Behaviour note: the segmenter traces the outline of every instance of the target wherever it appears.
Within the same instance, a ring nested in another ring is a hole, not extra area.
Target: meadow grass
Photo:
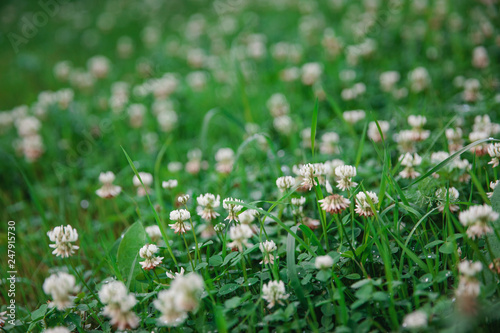
[[[273,332],[302,331],[325,332],[418,331],[493,332],[499,323],[500,232],[498,222],[500,190],[494,190],[500,154],[499,67],[498,4],[494,1],[465,2],[385,1],[279,1],[275,3],[223,0],[207,2],[194,1],[57,2],[58,13],[17,49],[12,43],[12,32],[22,36],[25,20],[44,10],[39,3],[9,2],[2,4],[1,73],[0,153],[1,215],[2,274],[0,315],[12,298],[8,289],[8,221],[15,221],[16,321],[2,326],[6,332],[43,332],[61,326],[71,331],[194,332]],[[78,233],[75,253],[67,253],[61,242],[51,241],[46,232],[70,224]],[[113,172],[113,185],[121,187],[119,194],[103,199],[95,191],[106,186],[100,173]],[[213,209],[198,198],[208,192],[220,197]],[[68,79],[53,67],[65,60],[71,61]],[[133,45],[129,54],[119,48],[125,35]],[[57,291],[71,300],[64,307]],[[157,225],[157,240],[148,229]],[[208,219],[202,209],[217,213]],[[48,278],[62,278],[51,287]],[[176,186],[162,184],[176,179]]]

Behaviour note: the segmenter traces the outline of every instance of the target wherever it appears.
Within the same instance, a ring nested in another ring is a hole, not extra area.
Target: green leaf
[[[40,307],[31,313],[31,320],[33,321],[37,321],[43,318],[44,317],[48,307],[47,304],[42,304]]]
[[[224,258],[223,265],[224,266],[228,264],[230,260],[234,258],[240,254],[239,252],[231,252]]]
[[[436,240],[434,241],[429,243],[423,248],[428,249],[444,243],[444,241],[442,240]]]
[[[230,293],[234,291],[240,287],[240,285],[238,284],[233,283],[229,283],[222,286],[219,291],[219,295],[225,295]]]
[[[235,296],[225,301],[224,305],[226,309],[233,309],[237,307],[241,304],[241,298],[237,296]]]
[[[208,263],[204,262],[200,263],[195,267],[196,272],[197,271],[200,270],[208,266]]]
[[[356,273],[351,273],[353,274],[349,274],[345,276],[345,278],[353,280],[357,280],[361,278],[361,276],[360,275]]]
[[[200,246],[200,249],[209,245],[213,245],[211,244],[215,243],[211,240],[209,240],[205,242]]]
[[[372,283],[372,279],[363,279],[351,285],[351,288],[356,289],[360,288],[365,285],[370,283],[370,284]]]
[[[330,278],[331,280],[331,272],[329,271],[324,270],[320,270],[316,275],[316,279],[322,282],[327,282]]]
[[[117,254],[117,264],[120,272],[124,280],[131,289],[135,291],[135,283],[132,283],[134,277],[141,271],[138,259],[139,249],[144,246],[146,242],[146,232],[141,222],[137,220],[126,232],[119,246]]]
[[[210,266],[220,266],[223,262],[222,256],[218,255],[215,255],[210,257],[209,262]]]
[[[450,254],[453,253],[456,249],[455,245],[451,242],[445,242],[441,247],[440,245],[439,252],[446,254]]]

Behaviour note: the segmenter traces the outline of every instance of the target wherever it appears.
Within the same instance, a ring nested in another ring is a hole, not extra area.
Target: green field
[[[500,137],[500,6],[498,1],[404,0],[253,0],[117,1],[2,1],[0,8],[0,216],[2,220],[0,231],[0,331],[11,332],[389,332],[495,332],[500,324],[500,187],[494,190],[499,181]]]

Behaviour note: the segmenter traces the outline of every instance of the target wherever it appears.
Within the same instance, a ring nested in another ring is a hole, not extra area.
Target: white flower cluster
[[[55,243],[48,245],[55,250],[51,253],[64,258],[71,256],[75,251],[80,248],[76,245],[71,244],[78,240],[78,234],[77,230],[70,225],[65,226],[61,225],[56,227],[51,231],[47,232],[47,234],[51,242]]]
[[[273,308],[277,304],[283,304],[283,300],[287,300],[290,295],[286,294],[285,286],[283,281],[272,281],[262,286],[262,298],[268,302],[268,308]]]
[[[267,264],[274,264],[275,256],[271,253],[277,250],[277,246],[273,240],[269,241],[267,240],[259,244],[259,248],[260,250],[263,254],[263,261],[259,262],[262,264],[262,263]]]
[[[302,186],[307,189],[311,191],[312,187],[318,185],[315,178],[318,178],[318,181],[321,182],[321,176],[325,173],[325,169],[322,163],[317,163],[313,164],[309,163],[304,165],[301,165],[298,172],[302,178]]]
[[[401,163],[401,165],[405,167],[399,174],[402,178],[407,178],[412,179],[416,178],[421,175],[420,174],[420,173],[416,171],[414,167],[420,165],[422,161],[422,158],[416,153],[412,154],[408,153],[401,155],[399,159]]]
[[[114,281],[104,285],[99,292],[99,297],[101,301],[105,306],[103,312],[103,314],[111,318],[111,325],[116,326],[120,330],[133,329],[137,327],[139,323],[139,319],[132,309],[138,301],[133,294],[129,294],[127,288],[121,281]]]
[[[492,159],[488,164],[491,164],[493,168],[497,167],[500,163],[500,143],[495,143],[488,146],[488,153]]]
[[[249,225],[245,224],[235,225],[230,227],[229,233],[229,237],[233,242],[228,243],[228,247],[232,248],[236,248],[240,251],[242,251],[244,246],[248,247],[251,244],[247,241],[253,236],[253,230]]]
[[[204,282],[201,276],[195,273],[191,273],[187,275],[177,275],[168,290],[164,290],[158,293],[158,299],[153,302],[154,306],[162,313],[159,319],[159,324],[170,326],[177,326],[183,322],[187,317],[187,313],[190,312],[195,311],[198,307],[201,295],[204,289]]]
[[[159,252],[159,248],[156,245],[152,244],[146,244],[140,249],[139,254],[141,258],[145,259],[145,261],[140,262],[141,265],[144,270],[149,270],[153,269],[157,266],[162,262],[163,257],[157,257],[155,254]]]
[[[180,210],[175,210],[171,212],[170,213],[170,220],[175,221],[177,221],[175,223],[170,225],[170,228],[175,230],[174,231],[175,233],[179,233],[181,234],[185,233],[190,230],[191,230],[191,226],[183,222],[191,218],[190,212],[185,209],[178,209]]]
[[[223,208],[227,210],[228,212],[228,216],[223,220],[235,221],[239,221],[238,212],[240,212],[243,207],[242,205],[230,203],[227,201],[242,202],[244,201],[238,199],[232,198],[227,198],[223,200]]]
[[[73,304],[71,295],[79,291],[75,283],[76,281],[74,276],[64,272],[60,272],[55,274],[50,275],[44,282],[43,287],[44,292],[52,297],[53,301],[48,305],[51,307],[57,307],[58,310],[63,310],[72,306]]]
[[[367,217],[372,216],[376,213],[375,212],[372,208],[368,199],[369,198],[375,208],[378,203],[378,198],[377,194],[373,192],[367,191],[365,195],[365,192],[359,192],[356,196],[356,204],[355,211],[361,216],[365,216]]]
[[[345,191],[352,187],[358,186],[357,185],[357,183],[352,181],[352,178],[356,176],[357,172],[356,173],[356,169],[354,166],[346,165],[341,165],[343,166],[339,166],[335,169],[335,173],[337,177],[337,181],[338,185],[337,186],[340,190]]]
[[[499,218],[500,214],[494,211],[491,206],[485,204],[481,205],[472,206],[467,210],[460,212],[459,216],[459,220],[463,226],[467,227],[467,234],[470,238],[474,239],[477,237],[481,237],[488,233],[490,233],[493,231],[489,223],[495,221]]]
[[[122,188],[120,186],[114,185],[113,184],[114,179],[115,181],[115,176],[113,172],[109,171],[107,172],[101,172],[99,176],[99,181],[103,184],[101,188],[97,190],[96,189],[96,193],[99,197],[104,198],[112,198],[118,196],[120,193]]]
[[[333,259],[328,255],[323,255],[325,256],[317,256],[315,260],[315,267],[320,270],[326,270],[332,267],[334,262],[333,263]]]
[[[217,152],[215,156],[216,164],[216,170],[221,173],[224,174],[228,174],[232,171],[234,162],[234,151],[230,148],[220,148]]]
[[[145,230],[148,235],[153,243],[155,243],[159,240],[160,240],[162,236],[161,231],[158,225],[152,225],[154,226],[149,226],[145,228]]]
[[[459,192],[458,191],[455,187],[451,187],[447,190],[446,188],[442,187],[437,190],[435,194],[437,198],[438,202],[438,211],[443,212],[445,208],[447,201],[448,203],[448,207],[451,212],[455,212],[459,209],[458,205],[454,204],[454,203],[458,201],[459,196]]]
[[[276,181],[276,185],[281,192],[284,192],[292,188],[295,184],[295,178],[291,176],[282,176],[284,177],[279,177]]]

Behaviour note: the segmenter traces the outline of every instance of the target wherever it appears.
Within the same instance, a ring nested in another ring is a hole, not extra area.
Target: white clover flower
[[[187,312],[179,309],[176,304],[177,294],[172,288],[168,290],[163,290],[158,293],[158,299],[153,302],[154,306],[162,313],[159,319],[159,324],[169,326],[177,326],[185,321],[187,317]]]
[[[65,327],[59,326],[51,328],[45,330],[44,333],[71,333],[70,330]]]
[[[0,327],[2,327],[6,324],[5,323],[8,319],[7,315],[7,311],[2,311],[4,312],[0,312]],[[68,333],[70,333],[69,330]],[[65,331],[64,333],[66,333]]]
[[[73,228],[69,225],[65,226],[61,225],[46,233],[47,234],[51,242],[55,242],[55,244],[51,244],[48,246],[55,249],[52,253],[63,258],[71,256],[74,252],[74,251],[79,249],[79,247],[75,245],[71,244],[78,240],[78,234],[77,230]]]
[[[352,110],[348,111],[344,111],[343,113],[343,117],[345,121],[351,124],[354,124],[364,119],[365,119],[366,116],[365,111],[361,110]]]
[[[159,252],[159,248],[156,245],[152,244],[146,244],[140,249],[139,254],[141,258],[145,259],[145,261],[140,262],[141,265],[144,270],[149,270],[153,269],[157,266],[162,262],[163,257],[158,257],[154,255],[158,252]]]
[[[408,118],[408,123],[411,127],[416,128],[422,128],[427,122],[427,120],[425,116],[415,115],[410,115]]]
[[[418,67],[408,73],[409,79],[411,86],[411,90],[416,93],[420,92],[424,90],[430,85],[431,81],[429,74],[426,68],[422,67]]]
[[[175,233],[185,233],[190,230],[191,230],[191,226],[183,222],[191,218],[190,212],[185,209],[178,209],[180,210],[175,210],[171,212],[170,213],[170,220],[175,221],[177,222],[169,226],[173,229]]]
[[[488,146],[488,153],[492,159],[488,164],[491,164],[493,168],[497,167],[500,163],[500,143],[495,143]]]
[[[470,238],[474,239],[482,236],[493,231],[491,227],[487,224],[490,222],[493,222],[497,220],[500,215],[493,210],[491,206],[485,204],[483,205],[471,206],[468,210],[460,212],[459,216],[459,220],[463,226],[467,227],[467,234]]]
[[[328,255],[323,255],[325,256],[320,256],[316,257],[315,262],[315,267],[320,270],[325,270],[331,268],[333,265],[333,259]]]
[[[338,181],[338,183],[337,187],[341,190],[345,191],[352,187],[356,187],[357,183],[352,181],[352,178],[356,176],[357,172],[356,173],[356,169],[354,166],[346,165],[341,165],[343,166],[339,166],[335,169],[335,173],[338,178],[337,183]]]
[[[342,212],[344,210],[350,205],[350,200],[349,200],[341,195],[337,194],[332,194],[328,196],[327,196],[323,199],[318,201],[321,203],[321,209],[331,214],[338,214]]]
[[[186,205],[189,200],[190,196],[189,194],[184,194],[186,195],[181,195],[177,198],[178,202],[182,205]]]
[[[294,123],[291,117],[287,115],[277,117],[273,119],[273,125],[277,132],[284,135],[291,135],[294,130]]]
[[[373,192],[367,191],[365,195],[365,192],[359,192],[356,196],[356,206],[355,211],[361,216],[367,216],[365,217],[373,216],[375,213],[371,207],[366,195],[369,197],[375,207],[378,203],[378,199],[377,194]]]
[[[262,290],[262,298],[269,303],[267,307],[270,308],[274,307],[277,303],[282,305],[284,300],[288,299],[289,295],[286,293],[285,286],[283,281],[271,281],[267,284],[263,285]]]
[[[314,62],[310,62],[312,63],[307,63],[303,65],[301,69],[302,73],[301,79],[303,84],[311,86],[312,85],[318,81],[323,71],[321,64]]]
[[[125,285],[120,281],[114,281],[104,285],[99,292],[99,297],[102,303],[106,305],[102,313],[111,319],[110,324],[116,327],[120,330],[133,329],[137,327],[139,323],[139,319],[132,309],[135,305],[137,301],[134,295],[129,293]]]
[[[496,181],[493,182],[492,180],[490,183],[490,188],[491,192],[487,192],[487,197],[491,199],[494,193],[495,188],[500,184],[500,180],[496,180]]]
[[[472,64],[475,68],[479,68],[480,69],[485,68],[489,66],[489,57],[486,48],[483,46],[478,46],[474,48],[473,53],[472,60]]]
[[[262,264],[262,263],[267,264],[274,264],[274,260],[275,258],[273,254],[271,253],[278,249],[277,248],[277,247],[273,240],[269,241],[267,240],[259,244],[259,248],[260,250],[263,254],[263,261],[259,262]]]
[[[95,77],[101,79],[101,78],[105,78],[108,74],[110,67],[111,63],[109,59],[104,56],[98,55],[91,58],[87,61],[87,66],[90,73]]]
[[[479,273],[482,269],[483,267],[481,262],[475,262],[464,260],[459,263],[459,265],[458,269],[460,273],[464,275],[469,277],[473,277]]]
[[[324,174],[325,170],[324,165],[319,163],[313,164],[310,163],[300,166],[299,173],[302,178],[303,176],[303,180],[302,185],[303,186],[309,190],[311,190],[313,186],[315,186],[318,184],[315,179],[316,178],[320,179],[320,177]]]
[[[298,198],[293,198],[291,199],[292,209],[292,213],[297,216],[302,215],[303,211],[303,207],[306,201],[306,199],[305,197],[302,197]]]
[[[135,128],[139,128],[143,125],[144,117],[145,113],[146,114],[147,110],[145,105],[137,103],[129,105],[127,110],[129,117],[129,122],[131,127]]]
[[[435,192],[438,202],[438,210],[443,213],[447,200],[447,196],[449,199],[449,208],[451,212],[457,211],[459,209],[458,205],[453,204],[458,201],[459,194],[458,190],[454,187],[450,187],[447,191],[447,189],[443,187],[439,189]]]
[[[392,91],[397,82],[400,80],[400,76],[399,72],[395,71],[388,71],[381,73],[379,77],[379,81],[381,86],[381,88],[384,92],[388,92]]]
[[[303,206],[305,203],[306,202],[306,198],[305,197],[302,197],[298,198],[292,198],[291,201],[292,205],[299,206]]]
[[[41,123],[36,117],[30,116],[28,117],[27,117],[16,120],[15,124],[17,129],[18,135],[21,137],[26,137],[38,134],[38,132],[41,127]]]
[[[228,201],[243,202],[242,200],[231,198],[227,198],[223,200],[223,208],[227,210],[228,212],[228,216],[223,220],[235,221],[239,221],[238,215],[237,214],[243,207],[242,205],[236,204],[228,203]]]
[[[205,221],[210,221],[214,219],[221,214],[215,212],[215,208],[220,206],[220,195],[215,196],[215,195],[210,193],[206,193],[197,197],[197,201],[198,205],[197,210],[198,215],[202,217]]]
[[[290,112],[290,106],[286,98],[283,94],[279,93],[275,93],[270,97],[266,103],[266,105],[269,110],[271,114],[274,118],[286,115]]]
[[[330,154],[328,155],[334,154],[339,152],[338,145],[339,140],[339,136],[337,133],[333,132],[327,132],[322,135],[320,145],[320,152],[323,154]]]
[[[171,290],[174,290],[177,294],[175,301],[178,308],[184,311],[194,311],[198,308],[201,295],[204,289],[204,281],[202,277],[198,274],[194,273],[189,273],[189,274],[176,277],[171,284]]]
[[[166,276],[171,279],[175,279],[176,278],[184,275],[185,271],[183,267],[182,266],[179,272],[168,271],[166,272]]]
[[[75,283],[76,281],[74,276],[64,272],[59,272],[50,276],[44,281],[43,288],[44,292],[52,297],[53,301],[48,305],[51,307],[57,307],[58,310],[63,310],[73,306],[73,303],[71,295],[77,293],[79,289],[78,288]]]
[[[480,288],[481,288],[479,280],[475,277],[483,268],[481,262],[474,262],[465,260],[460,262],[458,268],[460,274],[459,283],[455,292],[459,306],[465,311],[468,312],[475,308],[475,300],[480,293]]]
[[[160,128],[162,132],[168,132],[172,131],[175,127],[178,121],[178,117],[177,113],[173,110],[162,110],[160,111],[159,111],[156,117],[158,123]]]
[[[224,174],[229,174],[232,170],[234,162],[234,151],[230,148],[222,148],[217,151],[217,152],[215,156],[215,160],[217,161],[216,168],[217,171]]]
[[[457,127],[458,128],[450,128],[446,129],[445,135],[446,135],[448,142],[448,146],[450,153],[456,152],[457,151],[463,147],[463,133],[461,129]]]
[[[280,177],[276,180],[276,184],[278,188],[281,192],[284,192],[288,190],[294,186],[295,184],[295,178],[291,176],[283,176],[285,177]]]
[[[121,191],[121,187],[119,186],[113,185],[113,181],[115,180],[115,176],[113,172],[109,171],[107,172],[101,172],[99,176],[99,180],[103,185],[100,189],[96,190],[96,193],[99,197],[104,198],[112,198],[117,196]]]
[[[259,215],[258,211],[257,211],[253,209],[248,209],[238,215],[239,222],[242,224],[250,225],[255,219],[255,217]]]
[[[177,187],[178,185],[178,181],[175,179],[169,179],[171,180],[163,181],[162,183],[162,187],[165,189],[172,189]]]
[[[137,189],[137,195],[141,197],[146,195],[147,194],[151,191],[150,187],[152,184],[153,180],[153,176],[149,173],[143,172],[139,172],[140,180],[141,178],[143,185],[144,183],[144,188],[141,183],[141,182],[137,176],[138,175],[134,175],[133,180],[133,185],[138,188]]]
[[[152,242],[156,243],[162,236],[161,231],[158,225],[152,225],[154,226],[149,226],[145,228],[146,233],[147,233],[150,238]]]
[[[199,304],[199,301],[204,288],[204,283],[202,278],[196,273],[189,273],[191,274],[177,276],[172,283],[170,289],[161,291],[158,295],[158,299],[153,302],[154,306],[162,313],[159,319],[159,324],[170,326],[176,326],[182,323],[187,317],[187,312],[196,310]]]
[[[428,315],[424,312],[420,310],[418,310],[406,315],[404,318],[402,326],[403,328],[412,329],[424,328],[427,327],[428,323]]]
[[[245,224],[239,224],[231,227],[229,231],[229,238],[233,241],[228,244],[228,247],[233,248],[237,248],[241,252],[244,246],[248,247],[251,244],[247,241],[253,236],[253,232],[250,226]]]
[[[405,168],[398,174],[403,178],[405,178],[414,179],[421,175],[420,174],[420,173],[415,170],[413,166],[418,166],[422,163],[422,158],[416,153],[413,154],[407,153],[400,156],[399,159],[401,161],[401,165],[405,166]]]

